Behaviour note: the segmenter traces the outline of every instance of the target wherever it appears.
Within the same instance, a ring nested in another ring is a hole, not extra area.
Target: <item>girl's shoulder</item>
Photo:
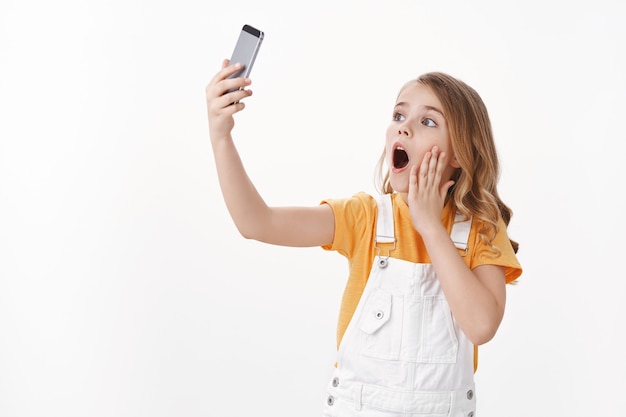
[[[358,213],[362,213],[361,216],[369,217],[367,214],[375,213],[377,206],[377,199],[368,193],[362,191],[354,194],[350,197],[338,198],[331,198],[323,200],[322,202],[330,205],[337,214],[337,211],[346,212],[356,215]]]

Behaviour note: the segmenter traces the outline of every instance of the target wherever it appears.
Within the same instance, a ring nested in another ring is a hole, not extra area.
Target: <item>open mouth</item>
[[[407,166],[409,162],[409,158],[407,153],[404,148],[400,147],[402,146],[397,146],[394,150],[393,153],[392,163],[393,161],[393,167],[397,169],[401,169]]]

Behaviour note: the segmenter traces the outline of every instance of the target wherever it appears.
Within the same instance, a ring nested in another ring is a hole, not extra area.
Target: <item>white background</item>
[[[208,136],[204,87],[230,53],[244,22],[267,33],[253,73],[253,96],[237,119],[234,135],[251,176],[269,204],[308,205],[362,191],[374,192],[373,175],[397,90],[406,81],[428,70],[443,70],[467,82],[481,94],[490,111],[502,165],[501,196],[515,210],[509,232],[521,245],[519,256],[525,271],[517,286],[509,286],[507,311],[498,335],[481,351],[477,378],[480,417],[622,415],[626,376],[624,321],[625,194],[622,180],[626,83],[624,5],[619,1],[311,1],[307,2],[182,0],[32,1],[2,0],[0,7],[0,417],[53,416],[320,416],[334,355],[336,318],[348,267],[342,256],[319,249],[281,248],[244,240],[233,226],[220,196]]]

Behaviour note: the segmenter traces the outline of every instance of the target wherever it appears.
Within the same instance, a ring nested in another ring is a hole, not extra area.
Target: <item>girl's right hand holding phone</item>
[[[234,114],[244,109],[245,105],[241,100],[251,95],[252,91],[244,88],[251,84],[250,78],[227,78],[236,72],[241,68],[241,64],[237,63],[233,65],[229,65],[229,60],[225,59],[222,64],[222,68],[212,79],[206,88],[206,95],[210,136],[213,141],[225,138],[229,138],[234,125]]]

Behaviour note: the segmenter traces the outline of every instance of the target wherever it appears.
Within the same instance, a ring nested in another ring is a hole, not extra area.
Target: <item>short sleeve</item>
[[[471,263],[470,268],[473,269],[481,265],[496,265],[503,266],[505,270],[506,283],[514,282],[522,273],[522,269],[511,244],[504,221],[500,218],[498,222],[498,231],[492,243],[494,247],[498,249],[499,253],[496,253],[493,248],[481,239],[478,232],[480,226],[474,227],[472,232],[474,235],[473,240],[475,243],[475,248]]]
[[[336,251],[349,258],[351,257],[359,241],[366,236],[374,223],[373,218],[376,212],[376,201],[368,194],[362,192],[356,194],[349,198],[337,199],[328,199],[321,202],[321,204],[328,204],[333,211],[335,222],[333,243],[321,247],[324,249]]]

